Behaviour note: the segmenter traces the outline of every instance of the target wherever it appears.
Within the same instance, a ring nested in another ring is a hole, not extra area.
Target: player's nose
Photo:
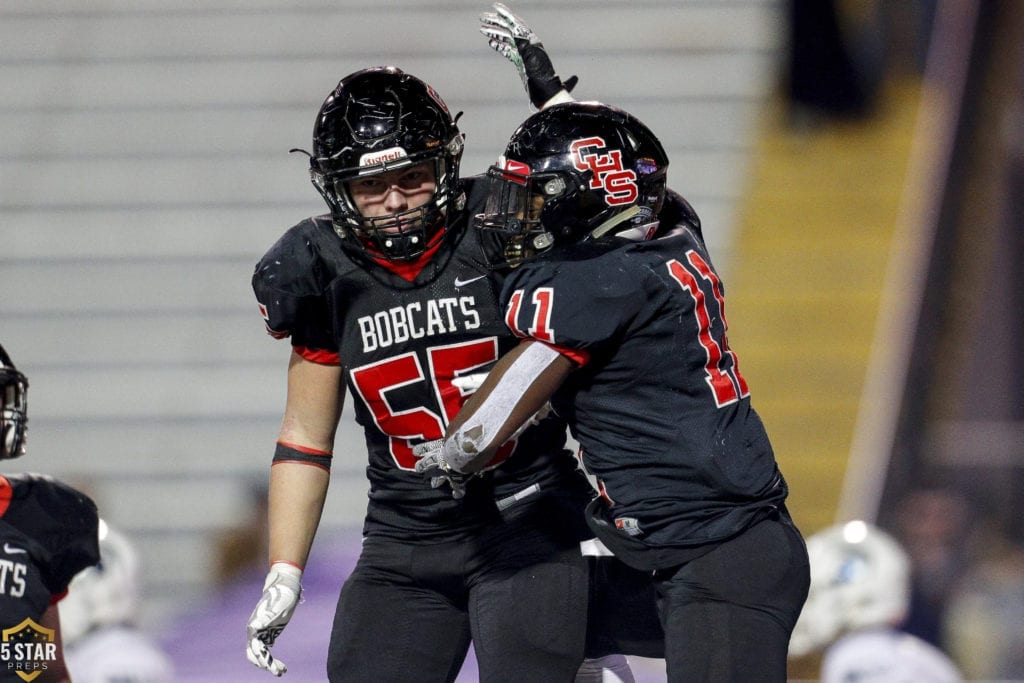
[[[386,192],[384,200],[384,207],[391,213],[406,210],[408,207],[408,201],[405,195],[399,188],[391,185]]]

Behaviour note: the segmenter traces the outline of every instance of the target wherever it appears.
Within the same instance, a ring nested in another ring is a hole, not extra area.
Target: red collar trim
[[[427,264],[433,257],[442,245],[445,231],[438,232],[439,239],[422,254],[413,261],[393,261],[369,252],[371,259],[377,264],[409,282],[413,282]]]
[[[13,493],[13,489],[8,479],[0,475],[0,516],[1,518],[8,509]]]

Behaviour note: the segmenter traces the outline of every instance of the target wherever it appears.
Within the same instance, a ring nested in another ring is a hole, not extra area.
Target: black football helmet
[[[24,374],[17,370],[6,351],[0,346],[0,459],[7,459],[19,457],[25,453],[25,447],[27,427],[27,403],[28,381]]]
[[[489,169],[489,195],[484,213],[475,217],[476,227],[492,234],[485,258],[494,267],[514,267],[524,259],[546,251],[555,246],[614,235],[635,239],[649,239],[658,227],[658,214],[665,199],[668,158],[658,138],[642,122],[621,109],[595,102],[571,102],[552,106],[531,116],[513,134],[499,163]],[[494,234],[501,247],[495,249]],[[497,260],[493,251],[502,252]]]
[[[341,238],[378,257],[399,261],[414,259],[437,241],[445,226],[448,208],[462,203],[458,172],[465,139],[441,97],[425,82],[395,67],[385,66],[360,70],[342,79],[321,106],[314,126],[310,170],[312,183],[329,205],[335,229]],[[348,185],[351,180],[433,161],[437,184],[432,199],[424,206],[382,217],[368,218],[361,215],[352,199]]]

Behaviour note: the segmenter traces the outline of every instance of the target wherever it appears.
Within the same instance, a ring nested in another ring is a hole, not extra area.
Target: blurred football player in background
[[[533,115],[514,132],[502,158],[488,171],[492,186],[477,232],[494,236],[504,245],[502,266],[514,268],[504,281],[501,299],[507,325],[522,342],[498,363],[450,426],[441,448],[419,461],[421,471],[455,478],[473,473],[490,462],[498,448],[550,401],[554,411],[565,418],[581,446],[582,463],[596,479],[601,493],[588,508],[590,528],[624,563],[653,574],[665,639],[667,674],[670,681],[785,681],[788,640],[806,594],[809,570],[803,541],[784,506],[789,491],[727,339],[722,285],[713,268],[695,215],[683,216],[679,224],[661,225],[668,159],[659,140],[644,124],[623,110],[597,103],[559,103]]]
[[[309,173],[331,212],[293,226],[261,259],[252,284],[271,335],[291,338],[287,402],[269,481],[270,572],[248,626],[248,659],[277,676],[287,669],[269,650],[298,605],[303,571],[326,498],[335,433],[347,389],[369,451],[370,492],[360,560],[340,591],[326,667],[331,681],[451,681],[458,675],[472,639],[482,681],[572,681],[587,654],[581,680],[633,680],[613,638],[588,637],[589,562],[579,545],[593,537],[581,513],[595,492],[566,448],[566,423],[554,417],[539,421],[512,439],[494,458],[506,464],[471,479],[438,475],[434,486],[416,471],[415,446],[438,438],[476,386],[473,380],[515,344],[498,307],[499,278],[480,261],[487,248],[482,233],[468,229],[469,218],[483,210],[486,183],[459,175],[464,136],[437,91],[419,79],[392,66],[360,70],[342,79],[320,108],[314,128]],[[535,108],[572,99],[533,32],[502,5],[482,17],[482,30],[492,47],[517,66]],[[658,657],[662,641],[649,590],[650,619],[641,638],[655,649],[633,653]],[[621,621],[590,619],[590,625],[634,626],[644,620],[639,613]]]
[[[60,619],[57,603],[66,595],[69,583],[79,571],[96,563],[99,556],[97,537],[98,516],[95,504],[88,496],[53,478],[38,474],[4,474],[0,475],[0,628],[5,646],[0,657],[0,681],[36,680],[40,683],[69,680],[63,652]],[[26,451],[28,380],[16,367],[7,352],[0,345],[0,463],[24,455]],[[42,646],[26,650],[15,648],[17,644]]]
[[[943,618],[944,647],[968,680],[1024,681],[1024,595],[1024,546],[1006,531],[1005,517],[1015,513],[1001,509],[998,497],[978,504],[977,519],[970,527],[971,538],[968,544],[974,547],[976,554],[957,581],[948,598]]]
[[[173,667],[169,658],[138,625],[140,568],[138,554],[128,539],[101,520],[99,528],[100,563],[77,574],[69,586],[68,596],[59,604],[67,667],[75,683],[173,683],[175,679]]]
[[[948,683],[963,680],[955,664],[935,646],[897,628],[906,617],[910,595],[910,562],[907,554],[895,539],[877,527],[859,520],[830,527],[809,537],[807,543],[811,569],[811,582],[807,600],[793,633],[790,645],[790,656],[801,657],[822,651],[821,680],[825,683],[882,683],[927,681],[931,683]]]

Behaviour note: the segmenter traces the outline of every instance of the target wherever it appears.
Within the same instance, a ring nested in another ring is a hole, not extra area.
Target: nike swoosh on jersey
[[[10,554],[27,554],[27,550],[11,546],[10,544],[5,542],[3,548],[5,553]]]
[[[487,277],[487,275],[485,274],[474,277],[463,280],[463,279],[456,277],[454,284],[456,288],[460,288],[471,283],[476,281]]]

